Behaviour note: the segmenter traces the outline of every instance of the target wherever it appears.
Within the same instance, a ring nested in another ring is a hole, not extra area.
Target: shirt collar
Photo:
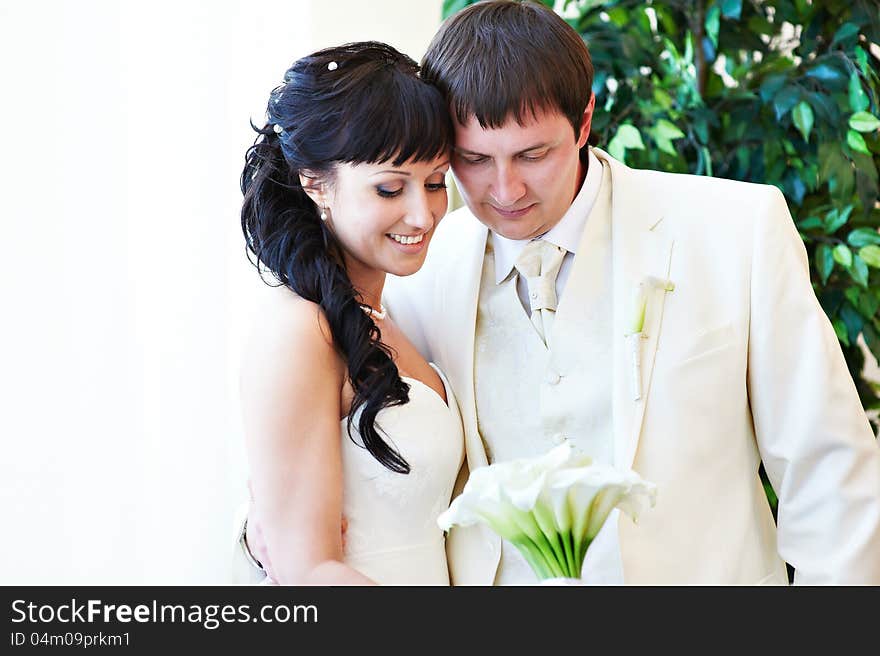
[[[575,254],[588,217],[597,199],[602,178],[601,172],[602,164],[590,149],[588,152],[588,166],[586,175],[582,186],[569,208],[558,223],[540,238]],[[494,232],[492,234],[495,263],[495,281],[498,285],[509,276],[519,255],[529,240],[510,240]]]

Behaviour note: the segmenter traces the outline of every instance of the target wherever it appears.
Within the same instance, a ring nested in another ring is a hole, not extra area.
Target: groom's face
[[[535,116],[527,113],[522,126],[512,117],[501,128],[483,128],[473,115],[466,124],[455,122],[456,146],[452,161],[453,172],[465,202],[476,217],[493,231],[509,239],[530,239],[546,232],[558,223],[571,204],[579,188],[581,173],[579,154],[589,135],[591,110],[590,106],[576,138],[570,122],[557,110],[541,111]]]

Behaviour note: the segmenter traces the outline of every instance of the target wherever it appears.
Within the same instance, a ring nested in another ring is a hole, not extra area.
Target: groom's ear
[[[583,148],[589,138],[591,130],[591,124],[593,113],[595,106],[595,94],[592,94],[583,114],[577,140],[578,149]]]

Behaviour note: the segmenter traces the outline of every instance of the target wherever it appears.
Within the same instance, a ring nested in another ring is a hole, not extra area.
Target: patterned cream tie
[[[556,291],[556,280],[567,250],[539,238],[528,243],[517,259],[515,269],[526,279],[531,312],[531,321],[547,347],[549,347],[549,337],[558,303]]]

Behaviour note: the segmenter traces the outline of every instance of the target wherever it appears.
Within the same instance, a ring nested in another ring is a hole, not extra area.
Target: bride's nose
[[[427,193],[416,193],[407,206],[407,213],[404,220],[407,225],[422,231],[426,231],[432,228],[436,219],[433,212]]]

